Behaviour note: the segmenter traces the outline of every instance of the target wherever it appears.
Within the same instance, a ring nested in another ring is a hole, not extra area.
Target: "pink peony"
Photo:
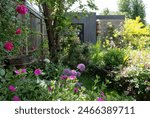
[[[77,66],[77,70],[78,68],[81,72],[85,70],[85,65],[81,63],[82,64],[78,64]]]
[[[18,5],[16,8],[16,10],[19,14],[24,15],[28,12],[28,9],[25,5],[21,4],[22,5]]]
[[[4,44],[4,48],[8,51],[12,51],[14,47],[13,43],[8,41]]]
[[[74,93],[78,93],[78,88],[74,88]]]
[[[97,101],[105,101],[101,98],[97,98]]]
[[[36,69],[34,72],[35,75],[37,76],[41,74],[43,72],[39,69]]]
[[[12,84],[11,86],[10,84],[9,89],[11,92],[15,92],[16,90],[16,89]]]
[[[22,32],[21,28],[18,28],[15,33],[17,34],[21,34]]]
[[[17,96],[15,96],[11,99],[13,99],[13,101],[21,101],[19,97]]]

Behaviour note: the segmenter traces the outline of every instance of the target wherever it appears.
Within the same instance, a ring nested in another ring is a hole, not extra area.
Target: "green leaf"
[[[3,76],[5,75],[5,70],[1,68],[0,69],[0,75]]]

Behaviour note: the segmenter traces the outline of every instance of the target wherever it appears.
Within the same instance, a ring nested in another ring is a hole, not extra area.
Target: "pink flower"
[[[36,69],[34,72],[35,75],[37,76],[41,74],[43,72],[39,69]]]
[[[8,51],[12,51],[14,47],[13,43],[8,41],[4,44],[4,48]]]
[[[78,64],[77,66],[77,70],[78,68],[81,72],[85,70],[85,65],[81,63],[82,64]]]
[[[26,69],[22,69],[18,70],[13,71],[18,75],[23,74],[21,73],[26,73]]]
[[[78,93],[78,88],[74,88],[74,93]]]
[[[100,95],[103,97],[101,98],[106,98],[105,94],[103,93],[105,92],[101,92]]]
[[[13,71],[18,75],[22,73],[18,70]]]
[[[26,69],[22,69],[21,72],[22,73],[26,73]]]
[[[97,101],[105,101],[101,98],[97,98]]]
[[[71,81],[72,80],[76,79],[76,76],[70,76],[68,77]]]
[[[15,92],[16,90],[16,89],[12,84],[11,86],[10,84],[9,89],[11,92]]]
[[[28,12],[28,9],[25,5],[21,4],[22,5],[18,5],[16,8],[16,10],[19,14],[24,15]]]
[[[17,96],[15,96],[11,99],[13,99],[13,101],[21,101],[19,97]]]
[[[16,30],[16,34],[21,34],[22,32],[21,28],[19,28]]]
[[[62,80],[64,80],[68,78],[68,76],[64,75],[63,75],[59,78]]]

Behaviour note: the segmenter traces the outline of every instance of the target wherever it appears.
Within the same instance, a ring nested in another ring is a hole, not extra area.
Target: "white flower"
[[[42,60],[47,63],[50,63],[50,61],[51,60],[47,59]]]

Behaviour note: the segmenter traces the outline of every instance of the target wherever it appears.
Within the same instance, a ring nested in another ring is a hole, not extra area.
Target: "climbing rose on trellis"
[[[16,10],[19,14],[23,15],[27,14],[28,10],[28,9],[25,5],[21,4],[22,5],[18,5],[16,8]]]
[[[4,44],[4,48],[8,51],[12,51],[14,47],[13,43],[9,41],[8,41]]]
[[[21,34],[22,32],[21,28],[17,28],[16,32],[14,33],[18,34]]]

